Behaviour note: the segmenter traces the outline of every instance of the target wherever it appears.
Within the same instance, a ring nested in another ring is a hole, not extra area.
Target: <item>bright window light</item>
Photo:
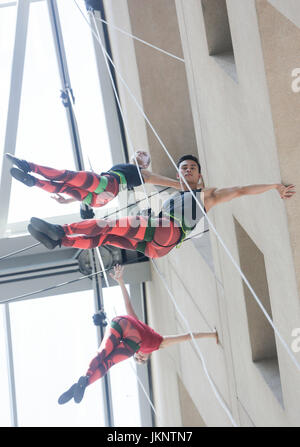
[[[92,291],[80,292],[14,303],[10,305],[15,372],[17,404],[19,425],[24,427],[33,426],[104,426],[103,397],[99,381],[87,389],[84,398],[80,404],[76,404],[73,400],[61,406],[57,402],[58,397],[74,383],[86,372],[90,361],[95,355],[97,348],[96,328],[93,324],[92,316],[94,312],[94,297]]]

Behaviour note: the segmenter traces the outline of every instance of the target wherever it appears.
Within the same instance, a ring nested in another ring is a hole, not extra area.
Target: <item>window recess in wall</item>
[[[274,330],[258,305],[248,287],[243,280],[243,285],[248,325],[249,336],[253,362],[282,407],[283,407],[283,400],[280,375],[277,350]],[[273,320],[264,256],[263,254],[249,236],[236,219],[234,217],[234,222],[241,270],[242,270],[272,320]]]
[[[238,81],[233,46],[227,8],[226,0],[201,0],[208,48],[208,53],[236,83]]]

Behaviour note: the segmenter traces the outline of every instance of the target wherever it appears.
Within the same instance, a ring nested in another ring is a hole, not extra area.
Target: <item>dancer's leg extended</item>
[[[34,163],[16,159],[20,163],[19,169],[13,168],[10,173],[18,180],[29,186],[36,186],[50,193],[64,193],[76,200],[83,201],[92,206],[102,206],[115,197],[119,191],[119,182],[116,176],[108,174],[100,175],[87,171],[82,171],[60,170],[40,165]],[[42,180],[26,173],[26,172],[32,172],[40,175],[48,180]],[[22,164],[26,163],[26,168],[25,173],[21,170]]]
[[[174,225],[173,221],[169,221],[169,226],[161,226],[154,227],[154,238],[152,234],[152,240],[147,240],[145,227],[140,228],[137,233],[130,238],[127,229],[115,227],[109,232],[109,228],[102,234],[92,236],[84,235],[65,236],[62,240],[62,245],[86,249],[93,248],[104,245],[112,245],[124,249],[138,251],[143,253],[150,258],[155,258],[164,256],[172,250],[179,242],[182,235],[179,227]],[[85,231],[88,231],[89,221],[83,221],[81,227],[86,226]],[[72,227],[75,231],[79,228]],[[148,228],[147,232],[150,233]]]
[[[63,226],[51,224],[41,219],[32,217],[28,229],[32,236],[48,248],[52,249],[59,245],[70,246],[87,249],[110,243],[105,241],[108,237],[117,238],[117,246],[123,247],[120,240],[124,239],[124,242],[129,241],[135,243],[147,239],[148,230],[147,225],[149,220],[140,216],[129,216],[117,220],[105,219],[91,219]],[[51,247],[43,241],[46,239],[51,242]],[[129,249],[136,249],[134,247]]]
[[[103,377],[112,366],[133,356],[136,351],[138,350],[142,340],[138,331],[126,317],[116,317],[111,321],[111,326],[106,329],[105,335],[101,343],[97,356],[93,358],[85,375],[80,377],[77,383],[73,384],[70,388],[59,397],[58,402],[60,404],[64,404],[73,398],[76,403],[78,403],[82,400],[86,387],[102,377]]]

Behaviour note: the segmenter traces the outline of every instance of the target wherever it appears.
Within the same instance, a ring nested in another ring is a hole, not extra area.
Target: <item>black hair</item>
[[[177,163],[177,165],[178,169],[180,165],[183,161],[187,160],[191,160],[197,163],[200,175],[201,173],[201,167],[199,162],[197,158],[198,157],[196,157],[192,155],[185,155],[183,156],[179,159]]]

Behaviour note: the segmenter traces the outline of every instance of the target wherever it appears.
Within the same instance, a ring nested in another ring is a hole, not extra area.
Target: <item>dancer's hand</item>
[[[55,200],[59,203],[61,204],[65,204],[70,203],[75,201],[75,199],[71,198],[67,199],[60,195],[61,194],[56,193],[56,194],[51,196],[51,198]]]
[[[112,273],[110,273],[110,275],[115,281],[119,282],[123,280],[123,276],[124,266],[120,266],[118,263],[115,267],[114,265],[114,274]]]
[[[282,199],[288,199],[292,197],[296,192],[294,189],[296,185],[292,185],[286,186],[282,184],[279,184],[276,188]]]

